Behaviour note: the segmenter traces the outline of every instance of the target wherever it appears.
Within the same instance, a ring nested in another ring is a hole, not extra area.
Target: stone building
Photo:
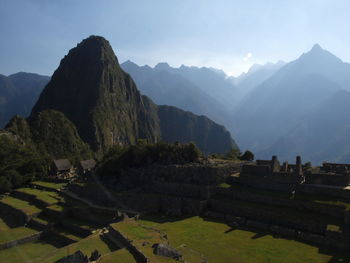
[[[72,176],[73,174],[73,167],[71,163],[68,159],[59,159],[57,160],[53,160],[53,162],[51,168],[51,175],[55,177],[64,178],[68,178]]]
[[[91,159],[87,160],[83,160],[79,162],[79,164],[78,168],[79,174],[86,174],[90,173],[94,170],[96,165],[96,161],[94,159]]]

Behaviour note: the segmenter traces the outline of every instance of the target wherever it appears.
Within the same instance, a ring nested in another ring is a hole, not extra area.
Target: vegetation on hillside
[[[136,168],[148,166],[154,164],[160,164],[164,165],[175,164],[181,164],[199,162],[201,153],[194,143],[182,144],[179,143],[171,144],[163,142],[159,142],[155,144],[150,144],[143,140],[139,140],[137,144],[126,148],[119,146],[113,147],[104,157],[98,169],[98,175],[117,175],[122,169],[134,167]]]
[[[33,180],[39,179],[48,174],[50,162],[48,156],[39,154],[36,150],[31,147],[26,146],[18,143],[13,140],[10,136],[4,134],[0,136],[0,193],[10,191],[14,188],[17,188],[22,186]]]

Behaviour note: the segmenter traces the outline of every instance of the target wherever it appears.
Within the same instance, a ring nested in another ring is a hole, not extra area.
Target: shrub
[[[139,140],[137,144],[125,149],[113,149],[105,155],[97,171],[99,175],[114,175],[118,173],[123,169],[133,167],[145,167],[154,164],[161,164],[165,165],[172,164],[182,164],[196,162],[200,160],[201,153],[194,143],[184,144],[177,143],[173,144],[162,142],[154,144],[149,144],[142,140]]]

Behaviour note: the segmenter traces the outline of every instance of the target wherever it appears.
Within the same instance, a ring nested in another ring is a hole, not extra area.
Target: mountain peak
[[[165,62],[161,62],[157,64],[154,68],[154,69],[161,70],[169,70],[170,68],[169,64]]]
[[[315,44],[314,45],[311,50],[312,51],[322,51],[323,50],[321,46],[317,43]]]

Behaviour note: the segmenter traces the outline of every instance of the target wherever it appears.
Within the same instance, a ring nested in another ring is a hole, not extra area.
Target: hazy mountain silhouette
[[[273,144],[264,154],[267,155],[276,154],[283,159],[291,159],[294,155],[302,154],[304,158],[313,162],[320,163],[326,160],[336,162],[349,162],[350,158],[350,114],[350,92],[343,90],[334,92],[333,95],[320,104],[314,109],[293,128],[287,135],[282,137]]]
[[[158,63],[154,68],[155,70],[162,71],[166,71],[175,74],[179,75],[191,82],[195,85],[205,93],[210,96],[224,106],[230,111],[237,102],[237,95],[236,97],[237,90],[233,83],[226,76],[222,71],[213,68],[201,67],[202,68],[191,66],[191,67],[183,65],[181,67],[177,68],[170,67],[167,63]]]
[[[175,69],[170,68],[166,63],[160,63],[154,68],[147,66],[139,66],[131,61],[127,61],[121,64],[121,67],[132,76],[141,92],[151,98],[157,104],[174,106],[199,115],[204,115],[219,123],[224,125],[230,129],[233,124],[229,112],[225,107],[212,97],[206,93],[194,83],[184,77]],[[216,74],[225,74],[217,72]]]
[[[41,92],[50,79],[50,77],[31,73],[21,72],[7,76],[0,75],[0,128],[4,126],[13,116],[17,114],[26,117],[29,115],[33,106],[37,100]]]
[[[342,62],[341,60],[316,44],[310,51],[302,55],[298,59],[287,64],[265,81],[259,85],[243,100],[234,117],[235,123],[239,123],[238,127],[237,138],[242,148],[249,148],[259,153],[260,151],[260,157],[266,157],[275,151],[282,154],[282,150],[281,143],[275,144],[282,137],[285,142],[290,135],[290,140],[295,139],[302,140],[303,134],[296,136],[291,135],[297,132],[291,132],[300,121],[313,112],[317,111],[322,103],[338,90],[350,88],[350,64]],[[293,158],[292,153],[284,155],[289,159]],[[310,153],[314,150],[310,143]],[[276,149],[271,145],[279,145]],[[317,134],[315,134],[315,140],[317,140]],[[324,142],[319,141],[320,145]],[[285,149],[286,154],[289,150]]]
[[[275,63],[267,63],[263,65],[255,64],[251,67],[247,73],[242,74],[236,78],[232,77],[230,78],[235,84],[237,88],[237,95],[241,99],[248,95],[253,89],[265,81],[286,64],[285,62],[281,61]]]

